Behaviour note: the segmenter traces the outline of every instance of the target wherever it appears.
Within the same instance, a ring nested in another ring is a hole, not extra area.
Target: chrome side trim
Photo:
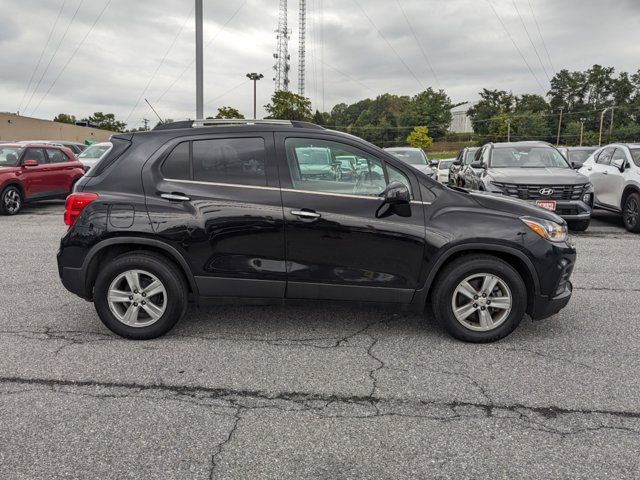
[[[317,195],[332,196],[337,197],[375,200],[380,200],[382,197],[377,197],[361,195],[336,193],[284,188],[273,187],[223,183],[178,179],[166,178],[163,180],[174,182],[188,184],[208,185],[215,186],[236,188],[255,189],[260,190],[279,191]],[[414,204],[429,205],[433,202],[425,202],[416,200],[412,200],[411,203]]]

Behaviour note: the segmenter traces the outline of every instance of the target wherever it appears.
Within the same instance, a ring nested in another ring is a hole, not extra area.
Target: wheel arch
[[[11,186],[15,186],[19,189],[22,196],[22,200],[25,201],[26,199],[26,195],[24,187],[17,179],[11,179],[4,183],[0,189],[0,193],[4,191],[7,187]]]
[[[80,269],[84,272],[86,299],[92,299],[93,289],[100,267],[106,262],[122,254],[132,252],[151,252],[167,259],[173,263],[182,274],[187,286],[189,293],[193,295],[193,299],[197,302],[199,297],[197,286],[189,265],[178,249],[164,242],[155,239],[143,237],[116,237],[101,241],[90,249]]]
[[[639,193],[640,195],[640,187],[634,184],[630,184],[626,185],[623,191],[621,198],[620,209],[623,210],[624,208],[624,204],[628,196],[632,193]]]
[[[423,288],[417,291],[412,302],[416,309],[422,311],[431,300],[431,293],[438,276],[448,264],[462,257],[475,254],[489,255],[501,259],[510,265],[520,274],[525,284],[527,292],[527,314],[532,310],[535,297],[539,294],[540,290],[539,280],[534,266],[524,253],[513,247],[503,245],[485,244],[464,244],[450,248],[438,256],[431,268]]]

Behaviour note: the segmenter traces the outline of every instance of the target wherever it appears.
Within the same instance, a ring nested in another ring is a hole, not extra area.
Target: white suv
[[[588,177],[593,185],[594,193],[594,207],[621,213],[625,227],[631,232],[640,232],[640,144],[610,144],[595,151],[585,162],[579,172]]]

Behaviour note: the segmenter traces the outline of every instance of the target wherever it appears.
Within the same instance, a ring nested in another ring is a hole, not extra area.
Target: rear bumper
[[[543,295],[537,295],[533,302],[532,308],[530,312],[531,319],[538,320],[547,318],[557,313],[567,305],[571,297],[573,288],[571,282],[567,281],[565,288],[562,292],[552,297],[548,297]]]
[[[88,291],[86,284],[86,273],[84,269],[80,268],[63,267],[61,260],[61,252],[59,251],[57,256],[58,270],[61,281],[65,288],[72,293],[86,300],[91,300],[91,292]]]

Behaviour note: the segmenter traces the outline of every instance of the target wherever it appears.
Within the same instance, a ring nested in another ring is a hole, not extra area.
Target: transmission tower
[[[305,84],[305,45],[306,23],[306,0],[299,0],[299,49],[298,53],[299,57],[298,74],[298,94],[304,96]]]
[[[281,90],[288,91],[289,85],[290,56],[288,53],[288,46],[289,34],[287,20],[287,0],[280,0],[279,5],[278,30],[276,30],[277,46],[277,50],[273,56],[276,62],[273,68],[275,71],[275,76],[273,79],[275,83],[275,91]]]

